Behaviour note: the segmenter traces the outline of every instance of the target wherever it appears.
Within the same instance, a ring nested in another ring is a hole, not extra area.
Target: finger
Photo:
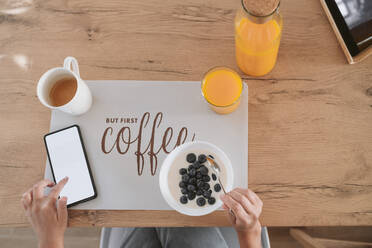
[[[22,196],[22,201],[23,199],[27,200],[25,202],[29,204],[27,205],[31,205],[33,196],[32,191],[33,193],[33,187],[32,187],[26,191]]]
[[[228,194],[221,195],[221,197],[222,202],[228,207],[228,208],[232,210],[235,215],[236,218],[240,219],[244,219],[248,217],[246,212],[241,205]]]
[[[67,225],[67,215],[68,217],[67,208],[67,197],[63,197],[59,199],[57,205],[57,214],[59,222],[63,225]]]
[[[223,209],[228,211],[228,213],[227,211],[230,222],[234,225],[236,224],[236,220],[235,216],[231,213],[229,207],[227,205],[223,204],[222,207]]]
[[[23,208],[24,208],[24,212],[27,218],[28,217],[30,216],[30,214],[29,214],[31,209],[29,205],[28,206],[24,199],[23,197],[21,200]]]
[[[235,190],[244,195],[251,201],[253,205],[261,205],[262,207],[262,202],[258,196],[251,190],[250,189],[236,188]]]
[[[44,195],[44,189],[46,186],[50,187],[54,185],[54,183],[48,179],[45,179],[40,181],[34,185],[32,190],[33,198],[34,199],[39,199],[43,197]]]
[[[234,190],[229,193],[233,199],[240,203],[240,204],[249,215],[256,216],[258,215],[258,212],[255,206],[251,203],[246,196],[239,192]]]
[[[232,210],[228,210],[227,213],[229,214],[227,214],[229,219],[232,224],[232,225],[236,225],[237,221],[237,219],[235,215],[236,214],[233,214]]]
[[[63,178],[59,183],[58,181],[58,184],[54,186],[49,195],[51,198],[56,199],[57,199],[60,193],[64,187],[68,180],[68,177]]]
[[[223,203],[222,207],[224,210],[228,210],[230,215],[232,215],[234,217],[233,213],[230,211],[232,210],[228,208],[230,207],[228,207],[224,204]]]
[[[250,197],[254,199],[254,201],[260,205],[262,205],[262,201],[261,200],[256,193],[249,189],[248,188],[248,193]]]
[[[253,204],[256,208],[257,212],[257,216],[259,216],[261,214],[263,206],[263,202],[261,200],[257,195],[257,194],[252,191],[253,190],[247,189],[237,188],[236,190],[240,193],[244,194],[249,200],[250,198],[250,202],[253,202]]]
[[[32,204],[33,196],[33,187],[32,187],[26,191],[25,194],[29,194],[31,200],[31,204]]]
[[[30,207],[32,199],[31,198],[31,193],[29,192],[25,192],[27,193],[24,193],[21,199],[22,204],[25,210],[26,210]]]

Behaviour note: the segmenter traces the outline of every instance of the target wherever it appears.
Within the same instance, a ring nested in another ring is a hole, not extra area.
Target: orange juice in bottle
[[[216,67],[207,72],[202,82],[202,93],[209,105],[216,113],[223,114],[227,114],[232,112],[239,106],[241,94],[243,89],[243,84],[242,80],[238,74],[233,70],[226,67]]]
[[[282,18],[279,12],[279,0],[242,0],[242,7],[237,13],[235,19],[235,40],[236,60],[239,67],[246,74],[253,76],[261,76],[270,72],[273,68],[276,62],[281,37],[282,29]]]

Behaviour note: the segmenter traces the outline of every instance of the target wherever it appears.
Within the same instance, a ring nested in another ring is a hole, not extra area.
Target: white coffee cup
[[[92,95],[88,87],[84,81],[80,77],[79,69],[77,60],[73,57],[66,57],[64,61],[63,67],[52,68],[43,74],[39,80],[37,87],[37,95],[41,103],[50,109],[54,109],[62,111],[72,115],[81,115],[89,110],[92,104]],[[74,97],[67,103],[61,106],[56,107],[50,104],[50,98],[49,94],[54,84],[59,80],[68,77],[74,77],[77,83],[77,88]]]

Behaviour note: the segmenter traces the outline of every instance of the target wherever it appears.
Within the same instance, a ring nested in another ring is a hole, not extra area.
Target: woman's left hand
[[[59,194],[67,182],[69,178],[64,178],[56,185],[49,180],[45,179],[37,183],[23,194],[21,201],[25,210],[27,216],[38,237],[40,248],[47,247],[51,247],[58,248],[63,247],[64,244],[63,239],[67,224],[68,215],[66,206],[67,198],[65,197],[58,199]],[[51,191],[48,195],[44,195],[44,187],[53,187]]]

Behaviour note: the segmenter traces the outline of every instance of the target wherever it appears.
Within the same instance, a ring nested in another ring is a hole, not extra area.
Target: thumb
[[[227,210],[228,216],[229,219],[233,226],[234,225],[236,224],[236,218],[235,216],[229,208],[225,203],[223,203],[222,208],[225,210]],[[225,198],[221,197],[221,200]]]
[[[236,225],[236,222],[237,220],[235,216],[231,211],[231,210],[228,209],[227,211],[229,219],[232,224],[232,225]]]
[[[67,208],[67,197],[63,197],[58,200],[57,208],[57,212],[58,220],[62,225],[67,226],[67,219],[68,215]]]

